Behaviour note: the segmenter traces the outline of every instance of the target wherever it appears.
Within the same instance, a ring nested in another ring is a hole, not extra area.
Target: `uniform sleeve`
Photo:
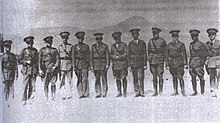
[[[186,51],[185,44],[182,44],[181,52],[184,59],[183,58],[184,62],[183,60],[184,65],[187,65],[187,55]]]
[[[55,49],[55,54],[56,60],[55,67],[57,67],[58,68],[60,64],[60,57],[57,49]]]
[[[165,64],[167,64],[168,60],[167,62],[168,58],[167,60],[168,55],[167,57],[168,54],[166,53],[167,51],[167,45],[165,40],[164,39],[163,46],[163,53],[165,54],[163,54],[165,58]]]
[[[34,64],[38,65],[39,57],[39,53],[37,49],[36,50],[34,55],[34,59],[33,64]]]
[[[147,66],[147,54],[146,43],[144,41],[143,46],[143,52],[144,62],[144,66]]]
[[[108,46],[106,44],[106,65],[109,66],[110,66],[110,55]]]
[[[18,77],[18,72],[17,59],[15,54],[14,57],[15,61],[14,59],[15,71],[15,77]]]
[[[24,65],[25,64],[24,57],[24,50],[22,50],[19,56],[18,61],[19,64],[23,64]]]
[[[73,68],[76,68],[76,57],[75,50],[76,52],[74,44],[71,49],[72,60],[72,64]]]
[[[111,59],[115,60],[115,55],[112,53],[114,53],[113,49],[114,50],[113,44],[111,47],[110,56]]]
[[[131,67],[131,55],[132,51],[131,50],[131,45],[130,47],[131,44],[129,42],[128,47],[128,67]]]
[[[167,46],[166,52],[165,55],[166,53],[165,57],[166,55],[165,60],[165,66],[168,67],[169,65],[168,66],[169,56],[170,58],[169,54],[168,45]]]
[[[208,50],[206,45],[202,43],[201,48],[201,53],[204,59],[206,59],[207,58],[209,54],[208,55]]]
[[[1,68],[2,74],[4,69],[3,63],[4,65],[4,58],[2,54],[1,58],[2,56],[1,61]]]
[[[87,61],[90,61],[90,49],[88,45],[87,46],[86,55]]]

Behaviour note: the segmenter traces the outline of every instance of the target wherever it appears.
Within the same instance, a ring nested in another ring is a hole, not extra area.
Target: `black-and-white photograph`
[[[0,100],[0,123],[199,123],[220,123],[220,93],[219,89],[220,73],[220,20],[219,11],[220,5],[218,0],[51,0],[0,0],[0,81],[0,89],[1,93]]]

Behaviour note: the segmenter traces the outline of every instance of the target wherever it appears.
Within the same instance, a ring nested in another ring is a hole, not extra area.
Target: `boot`
[[[154,93],[152,96],[157,96],[158,95],[157,88],[157,79],[158,78],[154,79],[153,80]]]
[[[200,80],[201,93],[203,96],[204,92],[205,82],[204,80]]]
[[[163,91],[163,78],[159,78],[159,95],[161,95]]]
[[[46,98],[47,102],[48,100],[48,86],[44,86],[44,90]]]
[[[184,81],[183,78],[181,78],[179,79],[180,83],[181,91],[183,96],[186,96],[185,91]]]
[[[196,82],[196,78],[193,77],[192,80],[192,84],[194,93],[190,95],[193,96],[197,95],[197,87],[195,86],[197,86]]]
[[[116,97],[121,97],[122,96],[121,89],[121,80],[116,80],[117,88],[118,93]]]
[[[173,83],[174,93],[170,96],[174,96],[178,95],[178,90],[177,89],[178,85],[178,81],[176,75],[174,75],[173,78]]]

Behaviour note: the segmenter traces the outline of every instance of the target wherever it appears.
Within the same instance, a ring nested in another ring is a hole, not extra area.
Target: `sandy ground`
[[[126,98],[123,97],[119,98],[115,97],[117,93],[115,80],[112,76],[112,71],[108,70],[108,82],[109,88],[107,98],[95,99],[94,76],[92,72],[89,73],[90,93],[90,98],[84,99],[79,99],[76,88],[76,78],[74,75],[73,84],[73,98],[68,100],[62,100],[61,94],[59,89],[57,89],[57,97],[55,101],[50,100],[47,104],[44,95],[43,88],[43,84],[39,78],[37,78],[37,87],[36,100],[31,104],[23,106],[21,101],[22,95],[22,76],[21,74],[16,82],[15,80],[15,98],[10,101],[10,107],[7,107],[3,99],[3,122],[6,123],[141,123],[145,122],[152,123],[161,123],[165,122],[169,123],[176,122],[220,122],[220,98],[213,98],[209,92],[209,83],[207,73],[205,76],[206,78],[205,95],[191,96],[184,97],[181,95],[173,97],[174,96],[169,96],[173,93],[172,80],[169,71],[165,70],[164,77],[164,92],[161,96],[151,97],[153,85],[152,84],[152,77],[148,69],[145,73],[145,91],[146,97],[142,98],[142,97],[135,98],[134,95],[132,77],[130,72],[128,76],[128,94]],[[192,88],[190,76],[186,69],[184,78],[186,90],[186,94],[189,95],[192,93]],[[198,81],[198,92],[200,92],[199,85]],[[58,86],[61,82],[56,82]]]

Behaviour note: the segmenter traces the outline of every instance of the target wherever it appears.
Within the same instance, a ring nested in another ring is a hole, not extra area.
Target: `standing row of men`
[[[89,97],[88,70],[93,71],[96,78],[95,84],[96,98],[105,97],[107,96],[108,87],[107,80],[107,74],[110,64],[110,58],[112,61],[113,74],[116,79],[116,83],[118,92],[117,97],[123,96],[126,97],[127,91],[127,81],[128,69],[132,72],[134,85],[135,97],[139,96],[144,97],[144,72],[147,68],[147,61],[149,61],[150,66],[150,70],[153,76],[153,80],[154,94],[151,96],[156,96],[163,92],[163,84],[164,62],[167,69],[169,69],[173,77],[173,81],[174,93],[171,95],[178,95],[178,80],[180,84],[182,95],[186,97],[183,78],[184,72],[184,68],[188,68],[186,49],[184,44],[178,40],[180,30],[173,30],[169,32],[172,34],[172,42],[166,45],[166,41],[159,36],[161,29],[154,27],[153,29],[152,27],[153,37],[148,43],[148,49],[144,40],[139,39],[139,34],[140,28],[130,29],[133,39],[128,45],[121,41],[122,32],[114,32],[112,36],[115,42],[111,47],[111,51],[103,41],[103,33],[95,33],[94,35],[97,43],[93,44],[90,51],[89,45],[88,45],[83,42],[84,40],[85,32],[82,31],[75,34],[78,40],[78,43],[74,45],[68,43],[70,32],[61,32],[60,35],[63,41],[63,43],[56,48],[52,47],[53,41],[53,36],[48,36],[43,39],[47,45],[39,50],[33,47],[34,41],[34,36],[29,36],[23,39],[28,46],[21,51],[17,62],[23,65],[21,72],[24,78],[23,82],[24,84],[23,100],[25,105],[28,99],[35,99],[36,88],[35,86],[37,74],[39,75],[44,83],[44,92],[48,101],[48,96],[49,86],[50,84],[52,100],[54,100],[56,96],[56,82],[59,75],[60,81],[61,79],[60,89],[62,89],[64,100],[72,98],[72,84],[73,70],[78,78],[77,83],[78,94],[80,98],[85,98]],[[190,52],[189,69],[192,80],[193,89],[194,93],[191,95],[197,95],[197,90],[196,77],[200,78],[201,94],[204,93],[205,80],[204,79],[204,65],[206,64],[207,71],[210,76],[211,91],[214,97],[215,96],[220,76],[220,41],[215,39],[218,29],[211,28],[207,30],[210,40],[205,44],[198,40],[200,31],[196,30],[190,30],[191,37],[193,41],[190,44]],[[13,84],[14,78],[18,76],[17,71],[17,64],[15,55],[10,52],[12,41],[6,40],[4,44],[6,51],[3,56],[2,61],[2,70],[4,79],[6,95],[7,100]]]

